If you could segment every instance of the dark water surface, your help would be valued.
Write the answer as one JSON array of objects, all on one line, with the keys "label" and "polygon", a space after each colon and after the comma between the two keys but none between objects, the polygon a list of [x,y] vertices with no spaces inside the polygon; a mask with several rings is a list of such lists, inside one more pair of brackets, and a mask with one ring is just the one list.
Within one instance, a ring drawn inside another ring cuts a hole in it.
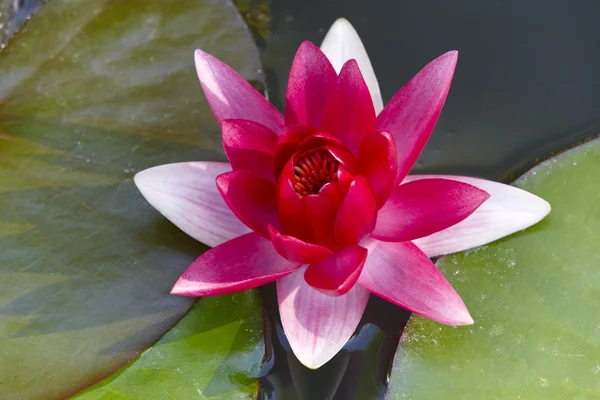
[{"label": "dark water surface", "polygon": [[[437,127],[413,172],[462,174],[509,182],[541,159],[595,135],[600,131],[600,1],[519,0],[485,1],[472,0],[403,2],[390,0],[271,0],[272,34],[266,41],[263,59],[272,101],[282,109],[287,75],[294,53],[302,40],[310,40],[319,45],[330,25],[339,17],[347,17],[361,35],[379,79],[385,102],[426,63],[448,50],[458,49],[460,54],[453,86]],[[279,321],[274,285],[263,288],[267,329],[267,356],[261,380],[261,399],[302,399],[366,400],[383,398],[394,351],[409,313],[378,299],[373,296],[357,332],[338,356],[315,372],[301,366],[290,351]]]}]

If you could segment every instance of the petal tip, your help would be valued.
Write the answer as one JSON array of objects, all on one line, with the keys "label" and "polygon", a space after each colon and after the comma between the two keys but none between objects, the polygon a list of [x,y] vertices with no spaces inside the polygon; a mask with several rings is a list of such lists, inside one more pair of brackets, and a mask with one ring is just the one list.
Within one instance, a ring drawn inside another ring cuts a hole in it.
[{"label": "petal tip", "polygon": [[324,355],[323,353],[317,354],[313,354],[294,352],[295,356],[300,362],[302,364],[306,367],[312,370],[318,369],[332,359],[337,353],[337,352],[333,354],[329,355]]},{"label": "petal tip", "polygon": [[[536,217],[533,221],[529,226],[536,224],[542,220],[546,217],[551,213],[551,207],[550,203],[543,199],[537,196],[535,196],[537,199],[539,204],[537,207],[537,213]],[[525,229],[528,227],[524,228]]]},{"label": "petal tip", "polygon": [[138,172],[134,175],[133,179],[134,183],[143,196],[147,198],[148,194],[149,194],[149,190],[152,190],[152,183],[157,177],[158,169],[162,166],[156,166]]},{"label": "petal tip", "polygon": [[360,76],[362,77],[362,73],[360,70],[357,60],[354,58],[349,58],[344,64],[342,68],[342,70],[348,69],[351,68],[357,71],[356,73],[361,75]]},{"label": "petal tip", "polygon": [[465,314],[464,318],[458,320],[455,325],[460,326],[472,325],[474,324],[474,320],[468,312],[468,310]]},{"label": "petal tip", "polygon": [[458,50],[451,50],[443,54],[438,58],[443,59],[444,59],[456,65],[456,64],[458,60],[459,53]]},{"label": "petal tip", "polygon": [[542,218],[550,214],[552,208],[549,202],[541,198],[539,198],[542,204],[543,214]]},{"label": "petal tip", "polygon": [[440,315],[436,316],[424,314],[420,314],[424,317],[445,325],[454,326],[465,326],[474,324],[474,320],[464,304],[458,309],[456,309],[449,313],[444,316]]},{"label": "petal tip", "polygon": [[197,69],[199,69],[205,61],[210,55],[202,50],[197,48],[194,52],[194,58],[195,64]]},{"label": "petal tip", "polygon": [[442,71],[448,71],[450,79],[453,75],[458,61],[458,50],[451,50],[436,58],[435,60],[430,63],[430,65],[437,65],[438,68],[442,67]]},{"label": "petal tip", "polygon": [[307,40],[304,40],[300,45],[297,52],[303,51],[308,49],[315,50],[319,50],[320,53],[321,51],[318,46],[317,46],[313,43]]},{"label": "petal tip", "polygon": [[461,326],[470,325],[474,324],[474,320],[470,314],[468,310],[461,300],[462,305],[455,313],[451,321],[449,321],[448,325]]},{"label": "petal tip", "polygon": [[182,296],[190,296],[188,290],[186,289],[185,280],[181,276],[177,281],[172,288],[170,292],[171,295]]},{"label": "petal tip", "polygon": [[305,362],[301,360],[300,361],[303,365],[309,369],[313,370],[317,370],[318,369],[325,364],[325,363],[330,360],[318,361],[318,362],[314,360],[311,362]]},{"label": "petal tip", "polygon": [[550,214],[552,208],[549,202],[538,196],[534,194],[529,192],[524,192],[529,195],[530,199],[530,205],[529,209],[535,217],[533,218],[531,223],[523,228],[524,229],[539,222],[543,219]]},{"label": "petal tip", "polygon": [[353,26],[346,18],[341,17],[337,19],[336,19],[329,29],[328,34],[335,31],[351,31],[355,32],[355,30]]},{"label": "petal tip", "polygon": [[138,172],[134,175],[133,179],[134,183],[139,190],[141,191],[141,190],[140,186],[144,186],[146,179],[145,179],[147,174],[145,174],[146,169],[142,171]]}]

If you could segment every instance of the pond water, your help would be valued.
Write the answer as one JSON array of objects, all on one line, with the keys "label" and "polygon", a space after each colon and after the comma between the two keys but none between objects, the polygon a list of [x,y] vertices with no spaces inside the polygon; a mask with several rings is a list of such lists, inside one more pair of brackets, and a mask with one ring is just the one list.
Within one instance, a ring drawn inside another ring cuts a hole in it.
[{"label": "pond water", "polygon": [[[596,135],[600,127],[600,51],[600,28],[596,18],[600,11],[600,3],[589,1],[540,0],[525,2],[517,0],[480,2],[476,0],[411,2],[343,0],[272,0],[272,33],[263,44],[263,59],[272,101],[282,108],[287,74],[295,51],[303,39],[319,44],[329,26],[337,17],[345,17],[354,25],[364,42],[378,77],[385,102],[425,64],[444,52],[453,49],[459,50],[459,61],[452,88],[436,129],[413,172],[462,174],[509,182],[538,162],[552,154]],[[263,289],[267,319],[269,350],[261,379],[262,399],[375,399],[384,397],[389,369],[400,334],[409,314],[373,297],[355,336],[331,362],[318,371],[311,371],[301,366],[291,354],[279,322],[273,286]]]}]

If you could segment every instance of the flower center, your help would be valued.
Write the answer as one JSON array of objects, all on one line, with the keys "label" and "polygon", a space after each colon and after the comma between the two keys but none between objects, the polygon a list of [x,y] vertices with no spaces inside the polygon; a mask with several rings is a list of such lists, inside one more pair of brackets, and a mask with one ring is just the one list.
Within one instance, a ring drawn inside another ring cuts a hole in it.
[{"label": "flower center", "polygon": [[294,168],[295,178],[294,189],[300,198],[312,194],[317,194],[324,185],[330,182],[335,182],[337,178],[336,174],[339,163],[327,151],[319,150],[320,151],[311,152],[304,155],[295,163]]}]

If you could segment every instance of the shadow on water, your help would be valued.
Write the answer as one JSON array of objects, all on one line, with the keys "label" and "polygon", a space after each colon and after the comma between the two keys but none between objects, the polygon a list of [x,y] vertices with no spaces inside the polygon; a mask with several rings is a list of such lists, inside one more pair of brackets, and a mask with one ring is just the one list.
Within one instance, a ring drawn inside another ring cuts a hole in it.
[{"label": "shadow on water", "polygon": [[401,333],[410,315],[408,311],[392,305],[374,296],[370,298],[365,314],[354,335],[344,347],[333,359],[318,370],[311,370],[303,366],[292,353],[282,328],[278,312],[275,283],[260,288],[265,310],[265,324],[266,354],[260,381],[261,392],[259,398],[293,400],[326,399],[341,400],[355,398],[381,397],[385,393],[387,377]]},{"label": "shadow on water", "polygon": [[[410,2],[345,0],[271,0],[272,32],[264,47],[263,62],[268,81],[270,100],[282,110],[288,71],[298,45],[305,39],[319,44],[335,18],[344,17],[351,21],[363,39],[378,77],[385,102],[428,61],[451,49],[459,49],[460,57],[452,89],[435,131],[413,171],[417,173],[440,173],[468,175],[509,182],[540,161],[553,154],[597,135],[600,130],[600,54],[597,50],[600,34],[596,16],[600,13],[600,3],[578,0],[567,2],[553,0],[482,2],[475,0]],[[263,288],[268,350],[260,383],[262,399],[363,400],[383,398],[387,387],[387,378],[400,335],[410,314],[373,296],[354,336],[337,356],[317,371],[311,371],[300,365],[291,352],[281,328],[274,285]]]}]

